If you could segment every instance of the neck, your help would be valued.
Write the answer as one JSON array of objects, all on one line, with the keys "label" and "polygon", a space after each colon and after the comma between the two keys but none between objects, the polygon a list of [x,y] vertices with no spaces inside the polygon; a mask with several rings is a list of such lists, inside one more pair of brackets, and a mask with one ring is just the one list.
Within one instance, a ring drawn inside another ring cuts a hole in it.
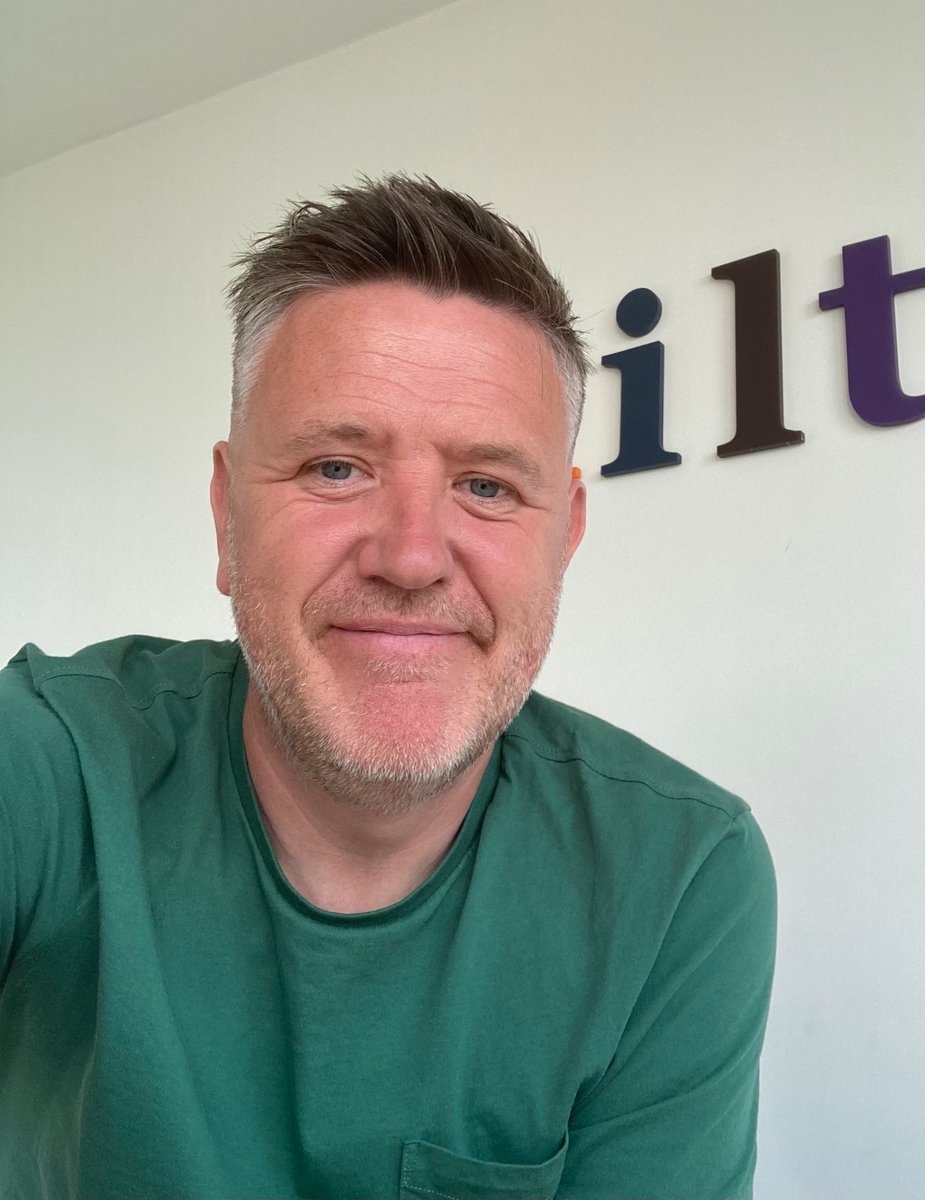
[{"label": "neck", "polygon": [[397,903],[418,887],[444,858],[466,816],[491,753],[490,747],[445,790],[412,806],[393,805],[391,811],[372,811],[334,794],[305,777],[280,749],[252,689],[245,703],[243,730],[248,766],[267,833],[281,868],[294,889],[316,907],[339,913],[367,912]]}]

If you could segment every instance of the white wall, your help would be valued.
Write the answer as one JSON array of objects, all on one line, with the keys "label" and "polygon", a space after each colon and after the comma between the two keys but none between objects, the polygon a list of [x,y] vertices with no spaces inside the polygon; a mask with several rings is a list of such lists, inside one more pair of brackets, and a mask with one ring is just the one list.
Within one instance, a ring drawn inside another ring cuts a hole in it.
[{"label": "white wall", "polygon": [[[613,307],[627,289],[646,284],[662,295],[667,353],[666,445],[684,453],[684,466],[608,481],[596,473],[616,453],[616,373],[602,371],[592,385],[578,456],[590,488],[590,533],[572,568],[556,646],[541,681],[546,690],[622,723],[749,798],[775,850],[781,894],[780,967],[764,1068],[760,1200],[914,1200],[925,1186],[924,874],[925,572],[925,422],[882,431],[862,424],[847,404],[842,313],[818,311],[816,293],[841,284],[840,245],[889,233],[897,271],[925,265],[924,11],[919,0],[783,0],[759,7],[744,0],[463,0],[430,16],[0,181],[0,353],[4,382],[0,404],[0,649],[5,656],[27,638],[58,652],[131,629],[177,636],[228,635],[226,605],[212,592],[213,548],[206,498],[210,445],[226,428],[228,334],[220,297],[228,261],[250,233],[273,224],[284,199],[389,168],[424,172],[469,191],[537,230],[549,258],[570,284],[598,355],[630,345],[613,323]],[[710,280],[711,266],[775,246],[781,251],[787,423],[806,432],[806,445],[720,462],[713,449],[733,433],[731,286]],[[925,392],[925,292],[897,299],[905,390]]]}]

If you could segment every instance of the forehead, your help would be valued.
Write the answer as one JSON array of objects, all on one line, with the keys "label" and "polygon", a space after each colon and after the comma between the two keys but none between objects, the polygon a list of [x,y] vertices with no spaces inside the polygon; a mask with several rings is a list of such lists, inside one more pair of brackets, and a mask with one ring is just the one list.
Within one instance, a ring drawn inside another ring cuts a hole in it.
[{"label": "forehead", "polygon": [[562,383],[547,337],[524,319],[464,296],[438,298],[401,283],[374,283],[303,295],[288,308],[268,339],[248,404],[248,423],[265,434],[282,430],[310,414],[341,419],[352,411],[368,420],[404,424],[445,420],[521,424],[543,432],[555,442],[567,439],[567,418]]}]

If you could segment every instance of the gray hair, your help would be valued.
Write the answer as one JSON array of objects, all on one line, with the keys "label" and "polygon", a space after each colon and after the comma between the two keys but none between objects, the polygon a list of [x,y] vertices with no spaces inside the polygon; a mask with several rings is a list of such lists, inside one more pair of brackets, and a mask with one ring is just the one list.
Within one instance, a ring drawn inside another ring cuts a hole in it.
[{"label": "gray hair", "polygon": [[267,342],[287,309],[301,294],[372,282],[393,281],[412,285],[438,297],[463,295],[524,318],[545,336],[556,360],[565,393],[571,448],[579,430],[590,359],[563,285],[547,267],[533,238],[471,197],[442,188],[429,178],[397,174],[330,191],[331,204],[305,202],[294,204],[278,228],[258,238],[232,265],[241,269],[226,293],[234,321],[232,420],[240,419],[246,399],[253,387]]}]

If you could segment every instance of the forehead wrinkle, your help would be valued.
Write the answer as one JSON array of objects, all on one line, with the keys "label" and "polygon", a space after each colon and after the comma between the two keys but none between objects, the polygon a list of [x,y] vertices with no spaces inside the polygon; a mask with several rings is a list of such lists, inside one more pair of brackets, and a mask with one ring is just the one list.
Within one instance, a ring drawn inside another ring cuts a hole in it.
[{"label": "forehead wrinkle", "polygon": [[[509,346],[497,346],[470,339],[462,344],[453,339],[440,344],[428,339],[419,339],[429,352],[437,348],[442,356],[421,363],[416,357],[390,351],[371,351],[397,364],[438,376],[447,376],[453,379],[483,387],[487,385],[504,390],[512,390],[508,381],[511,377],[519,379],[534,370],[538,359],[540,379],[546,378],[541,354],[535,358],[515,351]],[[494,369],[499,363],[504,369],[499,376]]]},{"label": "forehead wrinkle", "polygon": [[[454,323],[445,325],[428,325],[426,331],[412,325],[398,325],[387,320],[372,324],[363,330],[364,340],[350,345],[349,350],[360,354],[381,355],[413,366],[418,365],[417,348],[422,347],[430,358],[435,346],[449,359],[477,356],[492,362],[516,359],[525,362],[533,358],[554,357],[547,337],[530,322],[515,318],[508,325],[492,331],[488,340],[476,339]],[[340,347],[334,353],[341,353]],[[436,367],[438,363],[428,362]]]},{"label": "forehead wrinkle", "polygon": [[[378,360],[383,360],[382,367],[344,360],[342,351],[332,351],[333,363],[317,373],[319,383],[335,378],[354,378],[379,384],[383,383],[405,388],[410,386],[404,379],[396,376],[392,368],[396,366],[409,369],[410,379],[415,373],[443,376],[483,386],[487,383],[497,387],[507,386],[493,378],[486,378],[479,372],[482,364],[489,370],[498,362],[508,364],[512,356],[505,349],[496,349],[471,340],[461,347],[454,341],[445,345],[443,358],[433,358],[423,361],[417,356],[379,347],[350,347],[349,355],[358,359],[369,359],[373,365]],[[430,354],[435,349],[434,339],[416,339]],[[546,378],[542,363],[540,369],[541,378]],[[522,359],[522,366],[528,366],[529,359]],[[318,368],[317,358],[312,365]],[[511,373],[519,375],[520,370]]]},{"label": "forehead wrinkle", "polygon": [[[490,392],[501,397],[518,398],[517,380],[499,379],[461,369],[457,363],[427,363],[416,376],[364,370],[344,365],[329,371],[313,372],[305,387],[298,390],[311,397],[317,396],[322,404],[331,399],[359,402],[360,404],[393,407],[397,396],[403,395],[416,399],[425,398],[429,404],[439,407],[445,398],[456,404],[478,404],[479,398]],[[453,386],[435,395],[428,382],[428,377],[448,380]],[[393,355],[395,361],[408,362]]]}]

